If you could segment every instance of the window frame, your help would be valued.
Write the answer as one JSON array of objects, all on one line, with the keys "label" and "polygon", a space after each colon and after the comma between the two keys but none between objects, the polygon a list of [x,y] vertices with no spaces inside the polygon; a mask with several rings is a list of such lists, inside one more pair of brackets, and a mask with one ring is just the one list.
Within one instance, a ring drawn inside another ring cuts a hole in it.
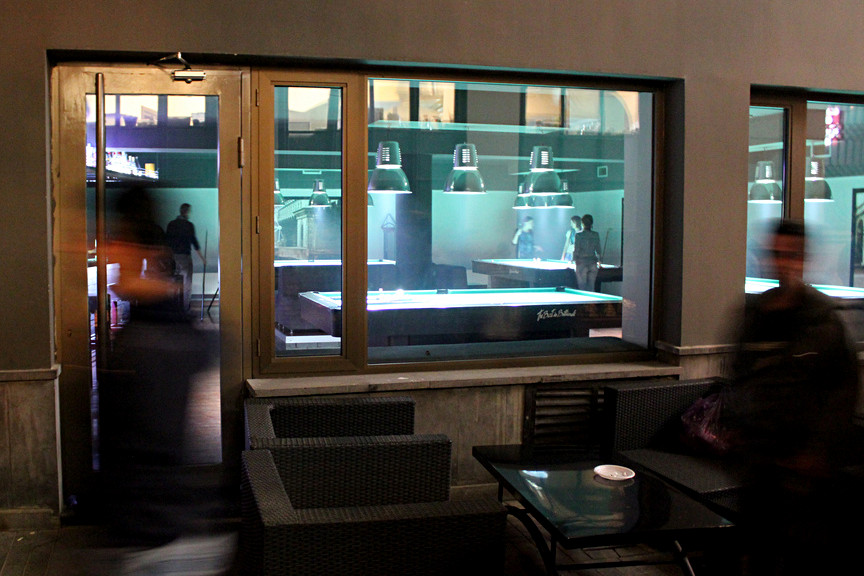
[{"label": "window frame", "polygon": [[[252,70],[252,85],[254,93],[253,124],[257,132],[252,148],[253,212],[252,235],[252,299],[253,377],[269,376],[378,373],[521,366],[602,363],[653,359],[653,344],[657,331],[657,300],[659,281],[656,269],[661,259],[662,218],[657,217],[662,206],[664,148],[666,127],[665,108],[669,83],[661,80],[628,80],[539,73],[475,72],[454,73],[439,69],[433,71],[374,66],[351,71],[334,69]],[[368,101],[369,81],[373,78],[391,78],[413,82],[488,82],[598,90],[635,91],[652,94],[652,207],[650,241],[653,247],[651,262],[646,264],[651,273],[648,317],[649,347],[639,351],[577,352],[563,355],[369,364],[366,305],[367,255]],[[342,181],[343,333],[340,354],[310,356],[277,356],[275,348],[273,287],[274,283],[273,201],[274,145],[274,90],[279,86],[342,87],[343,169]]]}]

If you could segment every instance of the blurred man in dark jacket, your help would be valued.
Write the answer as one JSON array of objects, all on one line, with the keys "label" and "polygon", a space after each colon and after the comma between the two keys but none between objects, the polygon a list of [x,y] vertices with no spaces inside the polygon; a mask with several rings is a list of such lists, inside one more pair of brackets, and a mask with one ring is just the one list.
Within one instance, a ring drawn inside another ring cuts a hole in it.
[{"label": "blurred man in dark jacket", "polygon": [[858,491],[854,473],[863,460],[859,429],[852,420],[858,385],[857,359],[837,312],[835,302],[803,281],[806,242],[803,222],[788,220],[780,221],[767,245],[767,263],[780,285],[764,293],[746,307],[732,383],[724,405],[726,423],[736,432],[739,453],[753,465],[753,478],[743,503],[743,529],[751,535],[752,563],[747,574],[834,574],[830,563],[842,557],[843,540],[851,540],[843,521],[849,510],[861,511],[863,494]]}]

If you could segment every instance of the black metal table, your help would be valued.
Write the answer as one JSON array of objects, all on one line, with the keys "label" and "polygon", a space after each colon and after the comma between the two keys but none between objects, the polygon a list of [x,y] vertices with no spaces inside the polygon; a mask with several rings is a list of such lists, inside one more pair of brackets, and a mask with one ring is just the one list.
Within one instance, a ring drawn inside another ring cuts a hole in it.
[{"label": "black metal table", "polygon": [[[674,562],[689,576],[694,574],[687,554],[679,543],[682,537],[693,537],[731,528],[733,524],[696,501],[651,475],[639,471],[633,479],[618,481],[606,480],[595,475],[593,468],[602,463],[581,450],[522,445],[478,446],[473,448],[473,456],[497,479],[499,486],[499,500],[503,500],[504,488],[513,495],[523,508],[508,505],[508,511],[525,525],[538,547],[548,574],[557,574],[559,569],[573,570],[664,563],[671,561],[626,561],[557,565],[557,545],[569,550],[595,546],[650,544],[669,547]],[[548,533],[550,540],[548,546],[538,524]]]}]

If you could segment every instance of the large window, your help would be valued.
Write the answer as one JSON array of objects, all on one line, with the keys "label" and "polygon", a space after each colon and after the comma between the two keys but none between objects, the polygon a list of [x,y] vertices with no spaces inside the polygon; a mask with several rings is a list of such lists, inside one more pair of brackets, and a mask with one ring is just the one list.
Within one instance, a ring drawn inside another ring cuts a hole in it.
[{"label": "large window", "polygon": [[[777,284],[773,272],[761,265],[766,227],[782,217],[804,218],[808,233],[808,250],[804,280],[828,294],[840,298],[849,319],[858,315],[855,311],[864,300],[864,159],[859,150],[864,149],[864,105],[828,100],[814,100],[795,95],[759,99],[760,106],[751,106],[750,117],[748,212],[747,290],[749,294],[761,292]],[[858,322],[850,325],[853,336],[860,340],[864,333]]]},{"label": "large window", "polygon": [[[564,85],[499,83],[371,76],[363,77],[362,90],[322,82],[263,82],[265,109],[272,102],[274,212],[271,329],[275,335],[271,358],[342,357],[354,365],[465,360],[616,352],[641,353],[649,347],[651,278],[654,241],[655,91],[599,89]],[[365,166],[362,178],[345,174],[348,165]],[[345,144],[359,133],[366,148]],[[360,245],[366,254],[347,254]]]}]

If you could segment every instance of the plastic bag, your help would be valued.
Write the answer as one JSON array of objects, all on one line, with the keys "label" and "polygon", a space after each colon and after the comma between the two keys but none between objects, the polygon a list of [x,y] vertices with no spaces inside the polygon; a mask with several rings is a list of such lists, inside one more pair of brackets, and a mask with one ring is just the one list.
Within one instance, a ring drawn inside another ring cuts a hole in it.
[{"label": "plastic bag", "polygon": [[689,448],[697,453],[719,455],[728,452],[731,446],[731,439],[729,433],[722,424],[721,417],[723,402],[722,395],[718,392],[697,399],[681,416],[683,428],[682,433],[682,442]]}]

